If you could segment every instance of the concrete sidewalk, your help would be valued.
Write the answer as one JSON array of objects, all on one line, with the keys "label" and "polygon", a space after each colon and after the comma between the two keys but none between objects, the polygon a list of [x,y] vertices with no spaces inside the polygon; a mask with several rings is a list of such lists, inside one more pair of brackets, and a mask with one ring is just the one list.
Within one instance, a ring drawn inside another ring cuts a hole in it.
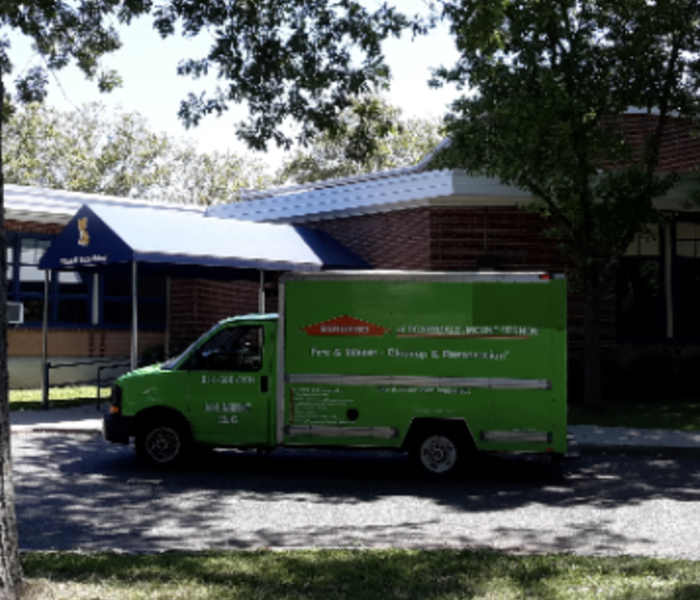
[{"label": "concrete sidewalk", "polygon": [[569,430],[582,450],[643,452],[668,451],[696,454],[700,455],[700,431],[686,432],[681,431],[650,429],[637,429],[618,427],[581,426],[569,426]]},{"label": "concrete sidewalk", "polygon": [[[637,452],[670,450],[682,452],[700,453],[700,432],[687,432],[590,426],[569,426],[571,454],[575,456],[578,448],[582,451],[633,451]],[[108,402],[104,401],[99,410],[95,404],[68,408],[52,408],[48,410],[11,411],[11,433],[55,433],[100,435],[103,416],[108,409]]]},{"label": "concrete sidewalk", "polygon": [[51,408],[47,410],[33,410],[11,411],[10,416],[12,433],[55,433],[100,434],[103,415],[107,412],[109,403],[105,400],[98,409],[96,404],[85,405],[66,408]]}]

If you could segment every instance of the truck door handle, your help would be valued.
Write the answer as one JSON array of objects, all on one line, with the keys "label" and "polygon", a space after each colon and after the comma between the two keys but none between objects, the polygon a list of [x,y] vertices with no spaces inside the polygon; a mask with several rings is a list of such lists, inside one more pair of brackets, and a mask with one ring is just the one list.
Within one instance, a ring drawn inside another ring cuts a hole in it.
[{"label": "truck door handle", "polygon": [[262,375],[260,379],[260,391],[263,393],[267,393],[269,390],[269,378],[270,377]]}]

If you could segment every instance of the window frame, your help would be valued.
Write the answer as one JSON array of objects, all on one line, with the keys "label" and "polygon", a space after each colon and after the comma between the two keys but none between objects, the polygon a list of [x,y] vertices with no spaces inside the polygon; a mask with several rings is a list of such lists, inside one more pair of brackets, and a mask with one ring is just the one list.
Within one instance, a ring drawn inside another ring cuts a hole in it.
[{"label": "window frame", "polygon": [[[116,301],[128,303],[130,315],[132,300],[130,286],[127,295],[105,295],[105,280],[107,276],[103,273],[83,271],[79,272],[85,286],[85,292],[60,292],[61,273],[78,271],[51,271],[49,279],[48,300],[48,325],[52,328],[77,329],[130,329],[131,319],[121,323],[105,323],[105,302]],[[6,231],[7,301],[22,302],[25,306],[25,322],[18,326],[29,329],[43,327],[44,278],[41,282],[41,291],[22,291],[20,275],[23,266],[37,266],[38,262],[34,263],[22,262],[22,252],[23,240],[35,240],[53,242],[58,234]],[[65,302],[85,301],[87,310],[87,317],[85,321],[59,321],[60,303]],[[146,304],[163,306],[162,315],[166,314],[168,299],[167,283],[163,288],[162,295],[142,297],[137,298],[140,307]],[[139,329],[162,331],[166,329],[167,323],[146,321],[139,318]],[[38,301],[41,307],[41,318],[28,320],[26,307],[28,303]]]},{"label": "window frame", "polygon": [[[8,277],[7,296],[8,301],[20,302],[25,305],[25,321],[21,326],[32,329],[43,326],[44,281],[43,277],[41,283],[41,291],[22,291],[22,284],[21,275],[22,267],[37,267],[39,260],[33,263],[22,261],[22,254],[23,241],[30,240],[53,242],[58,235],[50,234],[26,232],[6,232],[6,244],[7,250],[12,252],[12,260],[7,256],[7,270],[12,272],[12,278]],[[55,271],[50,273],[48,293],[48,323],[51,327],[66,328],[88,328],[92,327],[94,277],[89,274],[80,274],[84,278],[85,292],[79,293],[61,293],[60,288],[61,284],[59,272]],[[59,306],[61,301],[82,301],[86,302],[87,314],[85,321],[59,321]],[[27,303],[37,300],[41,306],[41,317],[37,319],[27,320]]]}]

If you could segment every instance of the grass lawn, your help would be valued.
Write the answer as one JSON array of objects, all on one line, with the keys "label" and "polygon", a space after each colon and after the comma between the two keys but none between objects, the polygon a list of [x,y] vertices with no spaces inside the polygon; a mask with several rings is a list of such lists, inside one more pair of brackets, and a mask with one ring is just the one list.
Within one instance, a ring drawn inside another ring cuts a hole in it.
[{"label": "grass lawn", "polygon": [[629,403],[605,404],[595,410],[585,410],[579,406],[569,406],[569,425],[589,425],[629,427],[651,429],[672,429],[684,431],[693,431],[700,430],[700,402],[695,401],[679,402],[644,404]]},{"label": "grass lawn", "polygon": [[22,600],[284,600],[413,600],[481,599],[486,600],[671,600],[697,600],[700,596],[700,563],[623,557],[600,558],[565,555],[512,556],[488,551],[313,550],[276,552],[262,550],[254,552],[227,552],[175,553],[139,556],[114,554],[32,553],[23,555],[23,565],[28,584]]},{"label": "grass lawn", "polygon": [[[52,387],[49,391],[49,401],[51,407],[66,407],[86,404],[95,403],[97,398],[97,386],[72,386],[70,387]],[[41,389],[33,389],[31,390],[10,390],[10,406],[11,410],[32,410],[41,408]],[[109,398],[110,388],[106,387],[101,387],[101,397],[104,402]]]}]

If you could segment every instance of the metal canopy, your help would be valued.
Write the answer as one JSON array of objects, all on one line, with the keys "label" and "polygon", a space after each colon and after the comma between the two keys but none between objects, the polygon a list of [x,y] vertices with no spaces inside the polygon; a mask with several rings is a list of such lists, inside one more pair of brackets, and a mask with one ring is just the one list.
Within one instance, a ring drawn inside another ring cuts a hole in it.
[{"label": "metal canopy", "polygon": [[318,271],[323,269],[370,268],[368,264],[325,233],[298,226],[255,223],[186,214],[154,208],[127,208],[83,205],[42,257],[38,268],[56,270],[106,270],[126,267],[134,261],[167,275],[207,277],[224,268],[231,278],[231,269]]},{"label": "metal canopy", "polygon": [[[137,285],[139,273],[184,277],[242,279],[260,279],[262,292],[265,270],[284,271],[319,271],[325,269],[365,269],[371,266],[324,232],[291,225],[279,225],[245,222],[227,218],[223,219],[156,208],[83,205],[56,238],[40,260],[39,268],[46,271],[44,295],[48,295],[48,274],[50,270],[72,270],[96,272],[125,271],[130,272],[132,283],[132,321],[131,366],[136,369],[138,330],[138,298]],[[44,300],[43,363],[47,362],[48,301]],[[48,405],[48,387],[45,379],[43,386],[44,405]]]}]

